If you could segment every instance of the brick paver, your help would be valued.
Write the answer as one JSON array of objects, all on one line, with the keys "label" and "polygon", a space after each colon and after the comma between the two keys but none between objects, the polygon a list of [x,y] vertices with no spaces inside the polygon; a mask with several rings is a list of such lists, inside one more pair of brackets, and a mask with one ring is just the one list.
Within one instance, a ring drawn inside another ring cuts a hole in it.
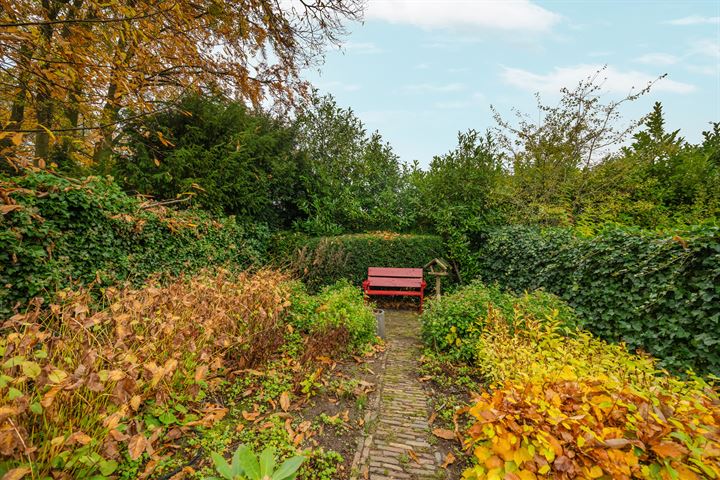
[{"label": "brick paver", "polygon": [[352,479],[384,480],[395,479],[444,479],[444,471],[437,468],[442,457],[428,441],[430,433],[428,422],[428,398],[422,385],[418,380],[418,360],[420,356],[420,326],[416,313],[404,311],[385,311],[387,346],[384,369],[379,395],[367,414],[368,434],[361,441],[355,458]]}]

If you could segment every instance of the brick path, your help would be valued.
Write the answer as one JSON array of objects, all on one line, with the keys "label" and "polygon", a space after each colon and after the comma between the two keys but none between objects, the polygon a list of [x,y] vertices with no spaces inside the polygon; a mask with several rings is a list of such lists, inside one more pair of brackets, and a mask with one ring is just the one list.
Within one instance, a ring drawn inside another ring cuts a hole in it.
[{"label": "brick path", "polygon": [[379,395],[370,407],[366,420],[369,432],[361,441],[354,461],[352,479],[384,480],[393,479],[445,479],[444,470],[437,467],[443,458],[428,441],[430,437],[427,396],[418,378],[418,359],[420,355],[420,325],[415,312],[399,311],[386,311],[385,318],[387,345],[384,370]]}]

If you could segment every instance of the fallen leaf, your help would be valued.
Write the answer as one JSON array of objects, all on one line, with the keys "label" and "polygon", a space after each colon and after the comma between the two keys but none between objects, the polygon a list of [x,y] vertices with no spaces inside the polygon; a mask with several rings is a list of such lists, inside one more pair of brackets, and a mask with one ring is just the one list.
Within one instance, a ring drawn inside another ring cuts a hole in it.
[{"label": "fallen leaf", "polygon": [[32,471],[29,467],[19,467],[8,471],[3,475],[2,480],[19,480]]},{"label": "fallen leaf", "polygon": [[447,467],[456,461],[456,458],[452,452],[448,452],[441,467],[447,469]]},{"label": "fallen leaf", "polygon": [[286,412],[289,410],[290,405],[290,401],[288,392],[284,391],[280,396],[280,400],[279,400],[282,410]]},{"label": "fallen leaf", "polygon": [[674,442],[661,442],[660,444],[652,446],[651,448],[659,457],[664,458],[670,457],[677,459],[686,453],[687,453],[687,449],[681,445]]},{"label": "fallen leaf", "polygon": [[406,451],[409,457],[413,459],[416,463],[420,464],[419,459],[417,455],[414,451],[414,450],[411,449]]},{"label": "fallen leaf", "polygon": [[440,438],[448,440],[452,440],[455,439],[455,434],[453,431],[446,429],[441,428],[437,428],[431,431],[436,436]]},{"label": "fallen leaf", "polygon": [[145,450],[147,446],[147,441],[145,437],[142,433],[138,433],[129,440],[128,446],[128,450],[131,460],[135,460],[139,458]]}]

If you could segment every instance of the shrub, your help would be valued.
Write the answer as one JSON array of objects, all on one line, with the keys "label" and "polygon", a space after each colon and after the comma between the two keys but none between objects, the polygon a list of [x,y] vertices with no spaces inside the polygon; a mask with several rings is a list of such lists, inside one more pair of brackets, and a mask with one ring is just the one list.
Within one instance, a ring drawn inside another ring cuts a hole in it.
[{"label": "shrub", "polygon": [[374,266],[408,268],[420,268],[434,258],[443,256],[443,247],[440,237],[428,235],[414,235],[378,232],[374,233],[309,238],[296,234],[285,234],[276,238],[272,250],[276,262],[290,264],[292,270],[299,275],[312,291],[318,290],[321,286],[332,284],[341,279],[346,279],[358,287],[367,276],[367,267]]},{"label": "shrub", "polygon": [[106,287],[127,281],[139,284],[155,273],[177,275],[213,265],[229,264],[242,268],[262,260],[267,234],[264,229],[239,225],[231,216],[217,220],[199,211],[177,211],[159,208],[142,210],[140,200],[125,195],[110,178],[89,177],[81,181],[62,178],[46,173],[33,173],[11,180],[0,179],[0,195],[6,204],[0,214],[0,287],[0,318],[8,315],[16,305],[23,305],[36,296],[49,300],[56,291],[76,284]]},{"label": "shrub", "polygon": [[561,319],[567,326],[574,325],[577,321],[573,312],[566,304],[555,297],[542,291],[537,291],[517,297],[503,291],[497,286],[486,286],[479,282],[475,282],[470,285],[461,288],[451,294],[443,296],[440,300],[430,299],[422,316],[422,333],[424,341],[435,349],[449,354],[452,359],[468,362],[476,362],[478,356],[477,343],[486,325],[489,314],[496,309],[501,311],[509,329],[517,328],[525,322],[528,316],[535,318],[544,318],[548,316]]},{"label": "shrub", "polygon": [[720,228],[715,226],[700,226],[670,233],[652,232],[623,227],[608,227],[592,237],[583,237],[569,230],[522,227],[505,227],[486,231],[477,255],[482,279],[516,291],[544,288],[566,300],[583,320],[590,331],[604,339],[625,342],[631,350],[644,349],[660,359],[663,366],[679,369],[692,368],[700,372],[720,374],[720,250]]},{"label": "shrub", "polygon": [[467,431],[467,446],[472,449],[477,465],[464,472],[467,479],[603,478],[692,479],[720,477],[720,439],[716,434],[720,425],[720,398],[715,390],[700,378],[691,376],[683,381],[657,369],[654,359],[630,354],[620,345],[608,344],[586,332],[563,329],[555,318],[542,319],[528,313],[521,327],[508,330],[508,320],[500,309],[490,308],[477,343],[480,368],[494,385],[495,391],[482,393],[468,411],[476,421]]},{"label": "shrub", "polygon": [[86,292],[66,295],[48,310],[35,310],[11,317],[0,340],[0,394],[5,400],[0,426],[0,454],[17,462],[32,461],[34,477],[44,478],[52,471],[73,478],[90,478],[99,472],[109,477],[126,455],[132,461],[153,450],[153,443],[161,441],[166,430],[175,426],[208,426],[223,416],[223,409],[211,403],[199,403],[205,392],[211,392],[226,372],[261,366],[282,344],[289,293],[286,276],[273,272],[263,271],[253,275],[230,276],[226,273],[197,276],[190,280],[181,279],[161,288],[153,287],[119,292],[111,288],[106,291],[107,309],[93,310]]},{"label": "shrub", "polygon": [[334,332],[342,331],[348,335],[348,348],[352,351],[361,351],[375,339],[376,329],[376,321],[371,309],[365,305],[362,292],[346,281],[339,281],[333,285],[324,287],[318,296],[312,296],[307,294],[302,284],[296,284],[291,299],[293,306],[291,317],[292,324],[301,331],[310,334],[320,334],[328,330]]}]

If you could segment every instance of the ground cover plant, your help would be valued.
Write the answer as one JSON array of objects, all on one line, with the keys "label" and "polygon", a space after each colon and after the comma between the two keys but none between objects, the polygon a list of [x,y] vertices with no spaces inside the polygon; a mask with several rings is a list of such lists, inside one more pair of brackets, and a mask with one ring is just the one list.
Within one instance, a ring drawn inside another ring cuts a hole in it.
[{"label": "ground cover plant", "polygon": [[[622,345],[609,344],[567,322],[567,315],[543,299],[529,308],[523,304],[529,297],[520,298],[477,284],[429,305],[424,317],[433,325],[439,310],[467,302],[465,324],[475,325],[464,339],[474,345],[475,353],[468,361],[481,372],[486,387],[466,407],[454,411],[455,432],[463,438],[465,450],[474,457],[475,465],[464,472],[464,478],[639,478],[658,479],[681,478],[716,478],[720,477],[719,397],[716,389],[704,379],[694,376],[680,379],[659,368],[652,357],[629,353]],[[439,338],[436,346],[454,358],[463,358],[464,342],[458,342],[450,325],[444,338]],[[471,426],[463,428],[469,417]]]},{"label": "ground cover plant", "polygon": [[[172,452],[222,451],[233,441],[244,441],[260,451],[281,435],[283,450],[277,452],[283,458],[296,454],[297,445],[287,441],[291,422],[271,412],[287,413],[295,399],[312,393],[322,381],[323,370],[316,359],[367,351],[372,340],[366,325],[347,313],[362,314],[363,302],[359,290],[353,298],[345,285],[326,289],[315,310],[305,310],[305,315],[323,317],[319,323],[291,314],[293,293],[300,288],[281,273],[263,270],[253,273],[234,274],[223,271],[182,278],[163,286],[105,291],[105,308],[92,308],[88,291],[64,291],[48,309],[41,309],[38,301],[25,313],[13,315],[5,322],[0,345],[2,356],[0,439],[2,473],[18,479],[26,474],[38,478],[145,478],[177,469],[200,469],[203,464],[186,467],[188,457],[173,457]],[[308,465],[338,461],[330,453],[310,452]],[[232,424],[233,437],[224,429],[212,430],[231,414],[244,420]],[[314,326],[305,332],[296,331],[293,324]],[[308,429],[298,425],[292,439]],[[368,308],[364,320],[374,318]],[[237,425],[248,426],[246,434]],[[332,301],[339,296],[343,304]]]}]

